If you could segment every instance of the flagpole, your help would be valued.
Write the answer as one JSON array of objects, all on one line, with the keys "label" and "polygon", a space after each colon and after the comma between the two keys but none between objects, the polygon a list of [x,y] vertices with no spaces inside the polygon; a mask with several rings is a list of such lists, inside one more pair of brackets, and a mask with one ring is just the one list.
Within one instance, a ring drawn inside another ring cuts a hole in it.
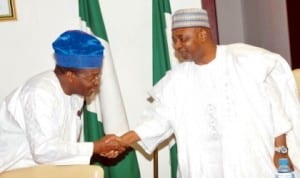
[{"label": "flagpole", "polygon": [[158,151],[156,148],[153,153],[153,159],[154,173],[154,178],[158,178]]},{"label": "flagpole", "polygon": [[[154,85],[165,75],[167,71],[171,68],[170,59],[168,48],[168,45],[166,33],[167,24],[165,14],[166,13],[170,14],[171,12],[171,8],[169,0],[152,0],[152,38],[153,66],[153,85]],[[154,150],[153,155],[153,162],[154,178],[158,178],[158,152],[158,148]]]}]

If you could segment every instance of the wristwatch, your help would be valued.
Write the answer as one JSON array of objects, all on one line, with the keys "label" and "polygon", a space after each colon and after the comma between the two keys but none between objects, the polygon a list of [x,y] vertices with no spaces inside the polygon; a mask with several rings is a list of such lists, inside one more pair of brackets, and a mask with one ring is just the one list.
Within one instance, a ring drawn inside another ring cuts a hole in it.
[{"label": "wristwatch", "polygon": [[275,151],[282,154],[287,154],[288,152],[288,148],[285,146],[278,146],[280,147],[275,147]]}]

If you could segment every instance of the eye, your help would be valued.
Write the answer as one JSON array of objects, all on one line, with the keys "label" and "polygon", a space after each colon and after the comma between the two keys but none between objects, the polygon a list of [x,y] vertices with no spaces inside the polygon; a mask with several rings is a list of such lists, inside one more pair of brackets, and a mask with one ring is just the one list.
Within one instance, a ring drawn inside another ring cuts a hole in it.
[{"label": "eye", "polygon": [[99,75],[97,74],[93,74],[87,77],[89,78],[86,78],[90,81],[99,80]]},{"label": "eye", "polygon": [[95,80],[99,80],[99,73],[90,74],[86,74],[80,73],[76,75],[81,79],[85,80],[86,81],[93,82]]},{"label": "eye", "polygon": [[173,43],[174,45],[178,43],[184,43],[188,42],[190,38],[187,36],[181,36],[183,35],[176,37],[178,38],[173,38]]},{"label": "eye", "polygon": [[190,39],[189,38],[188,36],[181,36],[179,40],[181,41],[179,42],[186,42]]}]

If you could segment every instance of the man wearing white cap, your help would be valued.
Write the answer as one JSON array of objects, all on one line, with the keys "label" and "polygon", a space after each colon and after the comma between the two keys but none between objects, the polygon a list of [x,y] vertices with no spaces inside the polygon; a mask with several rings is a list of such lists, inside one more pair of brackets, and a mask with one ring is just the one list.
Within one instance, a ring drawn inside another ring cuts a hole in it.
[{"label": "man wearing white cap", "polygon": [[115,157],[117,153],[125,150],[116,142],[108,142],[115,136],[111,135],[101,140],[94,142],[80,142],[82,124],[80,116],[84,100],[84,98],[98,91],[104,49],[100,41],[96,38],[84,32],[77,30],[71,30],[63,33],[54,41],[52,45],[55,52],[56,66],[54,71],[48,71],[35,76],[7,96],[0,106],[0,172],[14,169],[34,166],[40,164],[66,165],[85,164],[89,164],[92,153],[99,154],[107,153],[107,157]]},{"label": "man wearing white cap", "polygon": [[295,82],[290,68],[286,61],[279,55],[260,48],[244,44],[222,45],[218,46],[213,42],[206,11],[201,9],[183,9],[175,12],[173,16],[172,33],[173,45],[177,55],[185,61],[167,73],[165,77],[156,84],[150,93],[153,99],[152,107],[145,112],[147,120],[135,129],[122,136],[123,141],[129,145],[138,141],[147,152],[151,153],[159,143],[168,138],[171,134],[175,134],[178,150],[179,177],[184,178],[270,178],[274,177],[279,158],[290,158],[290,166],[299,172],[300,164],[300,109]]}]

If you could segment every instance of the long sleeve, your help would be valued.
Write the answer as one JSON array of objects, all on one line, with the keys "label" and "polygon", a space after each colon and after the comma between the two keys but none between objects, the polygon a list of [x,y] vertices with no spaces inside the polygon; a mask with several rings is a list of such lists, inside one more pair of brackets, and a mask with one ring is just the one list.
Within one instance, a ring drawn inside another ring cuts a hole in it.
[{"label": "long sleeve", "polygon": [[268,86],[273,115],[274,125],[274,136],[278,136],[283,133],[287,133],[287,144],[289,148],[289,154],[295,166],[299,171],[300,161],[300,125],[300,105],[295,80],[290,68],[288,64],[278,55],[278,59],[276,64],[269,74],[267,78],[266,83]]},{"label": "long sleeve", "polygon": [[35,88],[28,92],[23,97],[21,105],[24,109],[24,119],[26,128],[27,138],[29,143],[33,158],[38,163],[46,163],[62,165],[67,164],[89,164],[93,151],[93,143],[82,143],[78,142],[81,128],[79,123],[80,121],[77,115],[77,110],[79,107],[72,106],[73,99],[70,97],[64,97],[61,95],[54,95],[54,94],[39,88]]},{"label": "long sleeve", "polygon": [[142,140],[139,142],[144,148],[150,154],[156,147],[160,143],[169,137],[173,132],[172,125],[172,119],[175,119],[174,105],[176,98],[174,92],[174,88],[173,82],[174,78],[170,72],[166,76],[155,85],[153,89],[149,92],[150,96],[153,100],[149,105],[149,107],[144,111],[143,116],[144,122],[135,129],[135,130]]}]

